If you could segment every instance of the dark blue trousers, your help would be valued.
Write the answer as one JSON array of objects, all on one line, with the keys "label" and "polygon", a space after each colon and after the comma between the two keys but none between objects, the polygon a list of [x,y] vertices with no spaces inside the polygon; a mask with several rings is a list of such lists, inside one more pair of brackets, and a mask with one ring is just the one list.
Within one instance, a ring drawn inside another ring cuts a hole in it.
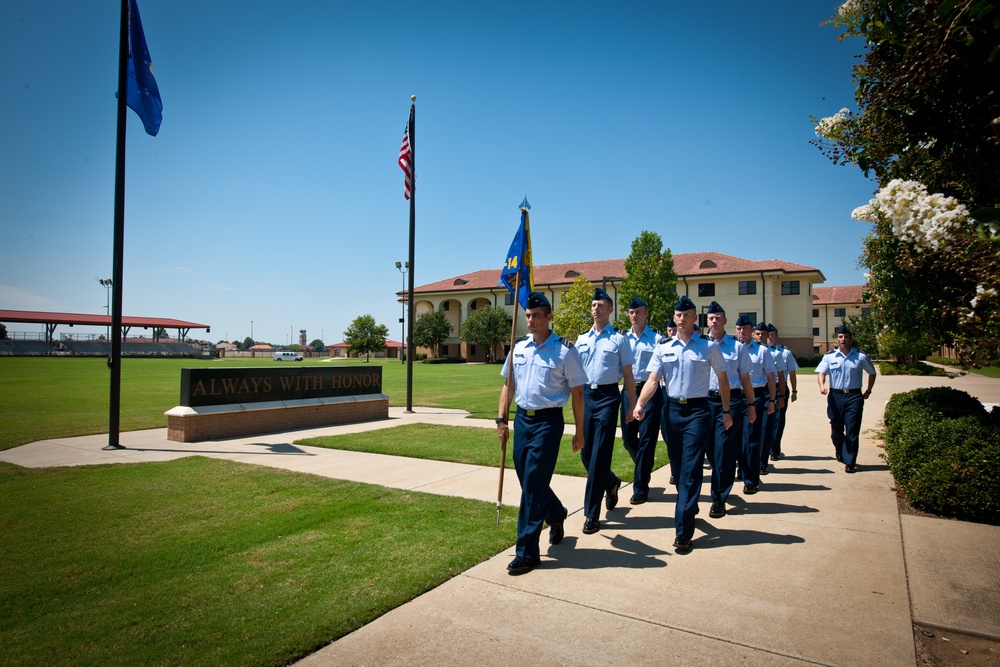
[{"label": "dark blue trousers", "polygon": [[711,493],[713,500],[718,499],[725,503],[733,487],[738,457],[742,447],[742,437],[744,417],[747,412],[747,405],[741,392],[732,393],[729,407],[732,419],[732,426],[727,430],[724,425],[721,398],[709,398],[709,407],[712,413],[713,437],[708,449],[712,464]]},{"label": "dark blue trousers", "polygon": [[828,395],[828,415],[830,419],[833,445],[840,453],[844,465],[856,465],[859,448],[859,438],[863,413],[864,399],[860,391],[845,393],[830,389]]},{"label": "dark blue trousers", "polygon": [[[632,409],[625,391],[621,392],[622,409],[620,422],[624,447],[631,457],[635,465],[633,492],[647,494],[649,490],[649,482],[655,459],[655,449],[661,422],[662,400],[662,393],[658,387],[645,407],[645,416],[644,420],[626,423],[625,415]],[[637,386],[637,399],[641,388]]]},{"label": "dark blue trousers", "polygon": [[762,430],[762,441],[760,455],[760,467],[766,467],[769,461],[769,456],[774,446],[781,417],[782,410],[775,405],[774,413],[769,416]]},{"label": "dark blue trousers", "polygon": [[777,455],[781,453],[781,443],[786,421],[787,409],[790,404],[790,395],[786,394],[785,399],[785,407],[780,412],[776,429],[774,440],[772,444],[771,452],[772,458],[777,458]]},{"label": "dark blue trousers", "polygon": [[680,404],[674,399],[668,398],[668,451],[672,461],[677,461],[677,498],[675,508],[675,531],[677,537],[692,538],[694,531],[695,519],[703,478],[703,461],[707,445],[712,435],[712,417],[707,398],[689,399],[686,404]]},{"label": "dark blue trousers", "polygon": [[617,385],[604,385],[592,390],[588,384],[584,386],[584,445],[580,453],[582,462],[588,473],[584,503],[584,516],[598,521],[601,516],[601,503],[605,493],[612,485],[618,486],[620,480],[611,470],[611,465],[621,397]]},{"label": "dark blue trousers", "polygon": [[742,449],[738,462],[744,484],[751,484],[757,487],[760,483],[761,453],[763,449],[763,442],[768,423],[773,416],[767,414],[765,403],[768,395],[764,391],[757,396],[755,391],[755,409],[757,417],[753,425],[749,421],[748,409],[743,418]]},{"label": "dark blue trousers", "polygon": [[527,559],[534,559],[540,556],[539,542],[544,522],[551,524],[563,521],[566,510],[549,486],[555,468],[564,426],[562,409],[546,410],[533,417],[529,417],[524,410],[518,407],[514,424],[514,436],[513,459],[521,490],[516,548],[516,554]]},{"label": "dark blue trousers", "polygon": [[662,406],[661,411],[661,434],[667,450],[671,476],[676,480],[678,473],[679,454],[675,455],[671,450],[668,428],[670,404],[666,397],[666,390],[661,386],[659,393]]}]

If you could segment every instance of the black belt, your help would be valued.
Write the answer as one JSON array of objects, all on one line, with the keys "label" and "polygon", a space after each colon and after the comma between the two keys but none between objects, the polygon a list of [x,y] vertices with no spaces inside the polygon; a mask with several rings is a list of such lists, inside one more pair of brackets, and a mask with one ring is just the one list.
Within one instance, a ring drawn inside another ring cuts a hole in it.
[{"label": "black belt", "polygon": [[768,389],[767,386],[763,386],[759,387],[754,387],[754,392],[755,396],[759,396],[764,395],[768,393]]},{"label": "black belt", "polygon": [[517,406],[517,412],[529,417],[542,416],[548,414],[557,412],[561,413],[563,409],[562,407],[557,407],[538,409],[525,409],[519,406]]},{"label": "black belt", "polygon": [[702,405],[707,403],[707,397],[682,398],[667,397],[667,400],[672,403],[680,405]]},{"label": "black belt", "polygon": [[854,389],[831,389],[832,392],[843,394],[859,394],[863,392],[859,387]]},{"label": "black belt", "polygon": [[613,389],[617,390],[618,386],[618,383],[613,383],[596,385],[592,383],[583,385],[588,389],[595,390],[608,390]]},{"label": "black belt", "polygon": [[635,383],[635,387],[638,391],[639,390],[646,384],[646,381],[640,381]]},{"label": "black belt", "polygon": [[[735,397],[743,397],[744,393],[742,389],[730,389],[730,395],[731,399]],[[709,390],[709,398],[716,398],[721,400],[722,396],[721,391],[715,391]]]}]

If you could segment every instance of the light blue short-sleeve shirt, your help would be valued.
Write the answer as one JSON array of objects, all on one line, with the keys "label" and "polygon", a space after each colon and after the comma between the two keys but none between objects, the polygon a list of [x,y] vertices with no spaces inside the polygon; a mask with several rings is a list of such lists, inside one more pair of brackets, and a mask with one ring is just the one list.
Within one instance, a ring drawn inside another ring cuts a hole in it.
[{"label": "light blue short-sleeve shirt", "polygon": [[838,347],[824,355],[816,369],[817,374],[823,373],[829,375],[829,388],[838,390],[861,389],[864,371],[871,375],[876,375],[875,367],[867,355],[856,348],[852,348],[847,356],[841,353]]},{"label": "light blue short-sleeve shirt", "polygon": [[695,334],[686,345],[675,337],[657,346],[653,356],[646,369],[649,372],[655,372],[664,379],[668,398],[702,398],[708,396],[710,378],[711,374],[727,372],[727,367],[721,350],[705,336]]},{"label": "light blue short-sleeve shirt", "polygon": [[633,367],[633,376],[637,383],[646,381],[649,374],[646,368],[654,353],[656,346],[667,339],[647,326],[638,337],[630,328],[624,335],[632,349],[634,362]]},{"label": "light blue short-sleeve shirt", "polygon": [[592,328],[578,337],[575,346],[584,365],[589,383],[599,385],[616,384],[622,379],[624,366],[631,366],[634,362],[632,349],[624,336],[608,323],[599,333]]},{"label": "light blue short-sleeve shirt", "polygon": [[[750,373],[750,359],[744,344],[733,336],[727,334],[717,341],[712,340],[720,349],[726,362],[729,384],[731,389],[741,389],[742,385],[740,378],[741,373]],[[719,391],[718,377],[714,373],[710,375],[710,390]]]},{"label": "light blue short-sleeve shirt", "polygon": [[533,410],[565,406],[569,400],[571,388],[584,384],[587,378],[578,352],[555,334],[551,334],[542,344],[536,345],[530,335],[517,341],[501,372],[502,377],[508,377],[508,363],[513,367],[515,387],[514,401],[520,408]]}]

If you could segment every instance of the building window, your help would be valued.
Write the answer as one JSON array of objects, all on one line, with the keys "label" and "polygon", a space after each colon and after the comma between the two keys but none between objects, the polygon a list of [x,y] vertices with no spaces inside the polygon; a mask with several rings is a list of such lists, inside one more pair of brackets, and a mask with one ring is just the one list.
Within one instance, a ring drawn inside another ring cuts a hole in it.
[{"label": "building window", "polygon": [[753,312],[740,312],[737,317],[745,317],[752,322],[755,323],[757,322],[757,314],[754,310]]},{"label": "building window", "polygon": [[739,295],[752,295],[756,294],[756,280],[750,280],[748,281],[739,281]]},{"label": "building window", "polygon": [[868,317],[870,313],[870,309],[868,308],[861,308],[861,316],[864,317]]},{"label": "building window", "polygon": [[447,344],[443,344],[442,346],[441,344],[441,350],[442,356],[448,356],[449,352],[449,347]]},{"label": "building window", "polygon": [[818,337],[820,334],[820,328],[818,327],[814,327],[812,331],[813,331],[813,334],[811,334],[815,337]]},{"label": "building window", "polygon": [[834,317],[836,317],[841,318],[846,317],[846,308],[835,308],[834,311]]},{"label": "building window", "polygon": [[698,315],[698,326],[703,329],[703,333],[707,332],[707,326],[708,328],[707,319],[707,314],[702,313]]},{"label": "building window", "polygon": [[715,297],[715,283],[698,283],[698,295],[700,298],[709,297]]},{"label": "building window", "polygon": [[800,281],[782,281],[781,290],[781,295],[796,295],[800,294]]},{"label": "building window", "polygon": [[472,301],[470,305],[470,311],[475,311],[477,308],[477,303],[476,301]]},{"label": "building window", "polygon": [[819,354],[820,352],[820,348],[817,344],[817,346],[814,346],[813,349],[814,354]]},{"label": "building window", "polygon": [[476,347],[475,345],[471,345],[470,348],[470,353],[469,351],[470,356],[475,356],[476,354]]},{"label": "building window", "polygon": [[506,306],[510,306],[514,304],[514,299],[513,294],[512,294],[508,291],[505,295],[505,297],[504,302]]},{"label": "building window", "polygon": [[442,305],[442,311],[449,311],[450,309],[450,303],[449,301],[445,301]]},{"label": "building window", "polygon": [[812,316],[813,318],[817,318],[820,316],[820,312],[819,309],[813,309],[812,312]]}]

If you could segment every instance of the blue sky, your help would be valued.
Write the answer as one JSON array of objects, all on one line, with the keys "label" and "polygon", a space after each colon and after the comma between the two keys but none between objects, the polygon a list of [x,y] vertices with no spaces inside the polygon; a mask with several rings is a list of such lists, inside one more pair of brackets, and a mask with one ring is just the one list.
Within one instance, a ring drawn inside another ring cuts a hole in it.
[{"label": "blue sky", "polygon": [[[525,194],[530,200],[534,257],[537,264],[625,257],[641,231],[655,230],[675,253],[716,251],[755,260],[782,259],[820,268],[830,286],[864,282],[856,263],[868,226],[851,220],[851,210],[869,200],[875,187],[856,168],[836,167],[807,142],[814,137],[809,115],[827,116],[854,104],[850,69],[863,44],[835,41],[833,27],[818,25],[836,12],[837,2],[795,0],[771,3],[590,2],[319,2],[138,0],[164,108],[159,136],[147,136],[134,112],[128,118],[124,315],[180,318],[210,324],[212,341],[248,337],[283,345],[305,328],[309,338],[335,343],[356,315],[371,314],[398,340],[402,277],[393,264],[407,258],[408,207],[396,161],[412,94],[417,94],[417,182],[416,285],[500,265],[519,221],[518,206]],[[118,3],[111,0],[3,0],[0,17],[0,308],[104,313],[112,260]],[[31,325],[8,325],[11,331],[43,330]]]}]

